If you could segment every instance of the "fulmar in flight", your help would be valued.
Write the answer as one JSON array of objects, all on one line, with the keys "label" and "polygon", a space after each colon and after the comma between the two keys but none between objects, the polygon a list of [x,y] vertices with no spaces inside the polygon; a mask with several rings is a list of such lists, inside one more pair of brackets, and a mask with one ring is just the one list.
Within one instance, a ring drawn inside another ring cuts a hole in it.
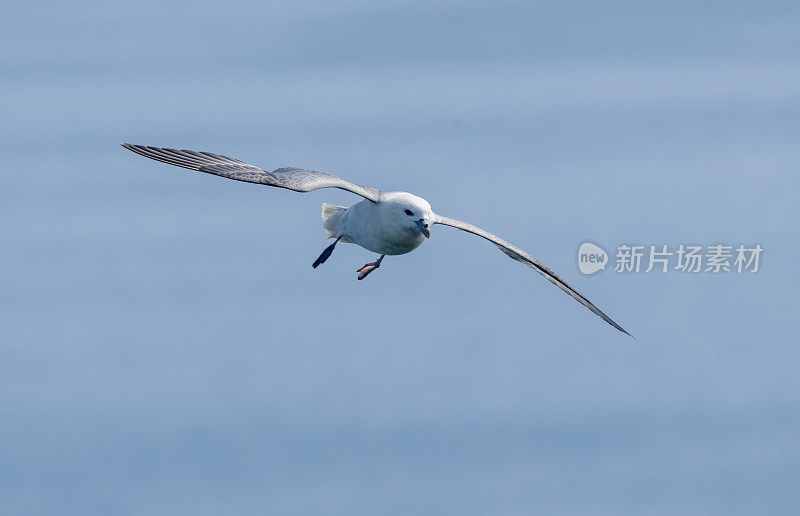
[{"label": "fulmar in flight", "polygon": [[323,188],[337,188],[357,194],[365,199],[347,208],[323,203],[322,208],[323,226],[329,237],[335,239],[312,264],[315,269],[330,257],[337,243],[353,243],[380,255],[377,260],[358,269],[358,279],[362,280],[379,267],[385,255],[400,255],[414,251],[430,234],[432,225],[439,224],[453,227],[479,236],[494,244],[509,257],[530,267],[616,329],[626,334],[631,335],[571,286],[525,251],[491,233],[471,224],[436,214],[426,200],[406,192],[384,192],[352,183],[330,174],[298,168],[281,168],[271,171],[231,158],[211,153],[136,145],[124,143],[123,147],[140,155],[169,164],[241,181],[283,188],[299,192],[307,192]]}]

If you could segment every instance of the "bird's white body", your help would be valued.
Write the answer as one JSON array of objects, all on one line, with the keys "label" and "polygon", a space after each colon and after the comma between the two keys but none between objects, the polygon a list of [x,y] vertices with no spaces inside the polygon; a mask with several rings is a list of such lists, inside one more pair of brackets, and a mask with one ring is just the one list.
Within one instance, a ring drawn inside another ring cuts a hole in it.
[{"label": "bird's white body", "polygon": [[417,223],[420,219],[426,229],[432,223],[433,213],[428,202],[421,198],[406,192],[383,192],[378,202],[363,200],[348,208],[328,205],[323,205],[323,224],[330,238],[339,238],[341,242],[350,242],[382,255],[400,255],[413,251],[426,239],[425,235],[421,232]]}]

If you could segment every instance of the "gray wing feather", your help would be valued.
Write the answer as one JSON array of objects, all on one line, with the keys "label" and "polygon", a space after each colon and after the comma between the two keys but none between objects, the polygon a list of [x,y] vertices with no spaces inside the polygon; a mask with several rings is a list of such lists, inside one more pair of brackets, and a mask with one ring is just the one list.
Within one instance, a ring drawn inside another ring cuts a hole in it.
[{"label": "gray wing feather", "polygon": [[529,254],[523,250],[487,231],[468,223],[442,216],[436,215],[434,223],[453,227],[479,236],[493,243],[509,257],[534,269],[577,301],[616,329],[632,337],[630,334],[587,299],[552,271]]},{"label": "gray wing feather", "polygon": [[298,168],[280,168],[270,172],[236,159],[212,153],[137,145],[123,143],[123,147],[145,157],[180,167],[216,175],[235,180],[283,188],[299,192],[307,192],[322,188],[337,188],[354,193],[374,202],[378,200],[380,192],[375,189],[355,184],[330,174]]}]

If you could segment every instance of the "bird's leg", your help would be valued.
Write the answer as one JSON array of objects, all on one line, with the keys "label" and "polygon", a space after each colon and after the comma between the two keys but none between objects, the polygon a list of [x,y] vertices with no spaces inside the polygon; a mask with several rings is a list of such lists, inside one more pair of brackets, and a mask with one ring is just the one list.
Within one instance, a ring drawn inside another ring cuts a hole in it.
[{"label": "bird's leg", "polygon": [[335,246],[338,242],[341,237],[340,235],[331,245],[324,249],[320,256],[318,257],[312,265],[313,268],[317,268],[317,267],[325,262],[331,255],[333,251]]},{"label": "bird's leg", "polygon": [[380,264],[383,259],[385,255],[381,255],[375,262],[369,263],[357,270],[359,273],[358,280],[362,280],[374,270],[380,267]]}]

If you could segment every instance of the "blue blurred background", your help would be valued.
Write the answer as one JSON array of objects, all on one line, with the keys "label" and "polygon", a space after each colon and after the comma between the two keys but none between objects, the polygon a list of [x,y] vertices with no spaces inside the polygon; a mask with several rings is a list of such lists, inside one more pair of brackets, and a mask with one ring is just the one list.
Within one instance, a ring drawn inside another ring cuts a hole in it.
[{"label": "blue blurred background", "polygon": [[[800,6],[795,2],[314,2],[11,2],[0,17],[0,215],[0,514],[797,514],[800,509],[800,351],[797,346],[798,166],[800,151]],[[353,204],[357,197],[331,189],[300,195],[195,173],[143,159],[118,146],[122,141],[219,152],[270,168],[292,165],[327,171],[386,190],[404,189],[426,197],[437,212],[476,223],[534,253],[639,338],[624,337],[530,270],[479,239],[439,225],[420,250],[389,259],[365,281],[357,282],[355,269],[376,257],[356,246],[340,245],[324,267],[309,267],[325,246],[319,203]],[[757,274],[603,273],[588,278],[577,271],[575,250],[587,238],[612,250],[617,244],[760,243],[765,250]]]}]

